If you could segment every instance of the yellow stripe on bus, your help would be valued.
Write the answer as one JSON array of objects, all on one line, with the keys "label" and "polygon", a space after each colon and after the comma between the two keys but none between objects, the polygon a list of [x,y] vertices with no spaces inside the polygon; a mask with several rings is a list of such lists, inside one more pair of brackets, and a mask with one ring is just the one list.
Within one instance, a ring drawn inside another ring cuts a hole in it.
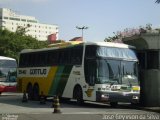
[{"label": "yellow stripe on bus", "polygon": [[42,90],[44,94],[47,95],[48,95],[49,90],[52,84],[52,80],[53,81],[57,71],[58,67],[59,66],[54,67],[56,66],[52,67],[51,67],[47,76],[48,77],[23,77],[18,79],[23,79],[22,86],[22,91],[20,92],[22,92],[27,89],[27,86],[29,82],[30,84],[31,82],[32,86],[36,83],[38,83],[40,90],[39,88],[40,91],[39,92],[40,94]]},{"label": "yellow stripe on bus", "polygon": [[[41,89],[45,90],[45,92],[47,95],[52,84],[52,82],[55,77],[58,67],[59,66],[55,67],[51,67],[51,68],[48,74],[47,78],[46,85],[44,85],[43,84],[44,88]],[[44,86],[48,86],[49,87],[46,87]]]}]

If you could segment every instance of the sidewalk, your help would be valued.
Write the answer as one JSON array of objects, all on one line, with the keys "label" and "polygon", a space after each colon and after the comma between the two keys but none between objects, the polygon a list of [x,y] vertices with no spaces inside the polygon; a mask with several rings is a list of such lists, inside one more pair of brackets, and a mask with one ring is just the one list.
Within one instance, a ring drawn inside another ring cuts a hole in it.
[{"label": "sidewalk", "polygon": [[147,111],[155,112],[160,113],[160,107],[145,107],[138,104],[139,105],[132,105],[133,108]]},{"label": "sidewalk", "polygon": [[160,113],[160,107],[140,107],[143,109],[147,111],[150,111]]}]

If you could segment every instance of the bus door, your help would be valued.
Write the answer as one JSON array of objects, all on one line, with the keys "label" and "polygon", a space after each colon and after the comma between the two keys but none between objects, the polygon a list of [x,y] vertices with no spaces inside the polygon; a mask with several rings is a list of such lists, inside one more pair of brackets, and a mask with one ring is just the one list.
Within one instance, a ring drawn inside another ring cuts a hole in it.
[{"label": "bus door", "polygon": [[96,60],[92,59],[86,59],[85,62],[85,68],[84,66],[85,72],[85,80],[87,84],[84,89],[84,93],[85,91],[84,96],[86,99],[87,100],[95,100],[96,96],[95,97],[96,93],[95,95],[95,89],[96,75]]}]

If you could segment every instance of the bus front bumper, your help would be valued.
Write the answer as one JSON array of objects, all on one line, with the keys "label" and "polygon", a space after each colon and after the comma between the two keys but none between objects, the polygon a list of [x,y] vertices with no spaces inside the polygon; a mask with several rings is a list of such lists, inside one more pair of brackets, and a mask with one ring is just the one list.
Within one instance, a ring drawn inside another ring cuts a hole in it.
[{"label": "bus front bumper", "polygon": [[139,93],[127,92],[107,92],[97,91],[96,94],[96,101],[99,102],[126,102],[135,103],[139,103],[139,99],[140,95]]},{"label": "bus front bumper", "polygon": [[0,92],[16,92],[16,86],[0,86]]},{"label": "bus front bumper", "polygon": [[0,85],[0,92],[3,92],[5,88],[5,86]]}]

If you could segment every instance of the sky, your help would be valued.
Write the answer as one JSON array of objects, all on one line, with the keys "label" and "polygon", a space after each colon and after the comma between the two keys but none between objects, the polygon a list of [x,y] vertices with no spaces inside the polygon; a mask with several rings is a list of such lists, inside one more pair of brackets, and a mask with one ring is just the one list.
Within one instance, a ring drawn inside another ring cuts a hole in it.
[{"label": "sky", "polygon": [[0,8],[8,8],[13,10],[20,14],[29,16],[33,16],[37,18],[41,23],[54,24],[59,25],[59,39],[68,40],[82,35],[82,31],[77,29],[76,26],[82,27],[85,26],[89,28],[83,31],[84,35],[84,41],[104,41],[105,38],[114,35],[113,32],[122,31],[127,28],[139,28],[139,26],[146,26],[146,24],[152,24],[152,27],[156,28],[160,28],[160,4],[155,3],[156,0],[0,0]]}]

